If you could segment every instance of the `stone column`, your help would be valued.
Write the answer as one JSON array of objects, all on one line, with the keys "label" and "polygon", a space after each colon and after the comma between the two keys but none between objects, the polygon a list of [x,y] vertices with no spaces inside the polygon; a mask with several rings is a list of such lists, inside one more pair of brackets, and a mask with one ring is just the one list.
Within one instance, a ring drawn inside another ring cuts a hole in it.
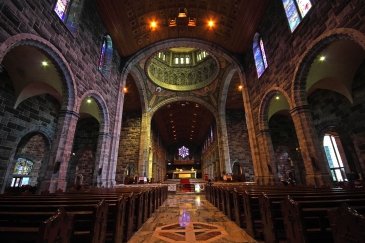
[{"label": "stone column", "polygon": [[98,142],[95,161],[94,179],[93,182],[99,187],[107,187],[111,183],[109,182],[108,181],[108,161],[110,150],[109,152],[110,146],[110,142],[111,138],[109,133],[101,132],[100,131],[98,138]]},{"label": "stone column", "polygon": [[259,153],[260,159],[261,175],[260,175],[258,180],[260,184],[274,184],[277,176],[276,164],[276,160],[274,151],[272,143],[271,136],[269,129],[264,129],[259,132],[257,137],[259,142],[260,155]]},{"label": "stone column", "polygon": [[227,173],[232,173],[232,171],[230,161],[229,146],[228,141],[228,137],[226,123],[226,119],[225,112],[220,112],[219,117],[219,121],[217,121],[217,137],[219,152],[219,162],[220,174],[222,174],[224,170]]},{"label": "stone column", "polygon": [[79,118],[79,114],[73,111],[60,111],[59,116],[57,127],[57,131],[56,136],[53,142],[51,150],[50,163],[49,161],[50,166],[53,171],[52,177],[50,182],[49,191],[52,192],[56,191],[58,189],[65,191],[67,184],[66,178],[67,174],[67,171],[71,155],[73,143],[77,122]]},{"label": "stone column", "polygon": [[138,167],[138,172],[139,176],[145,176],[149,177],[153,175],[149,173],[152,171],[152,161],[153,159],[151,155],[152,155],[152,150],[150,141],[151,131],[151,118],[149,113],[147,112],[146,112],[142,114],[141,128],[139,156]]},{"label": "stone column", "polygon": [[313,123],[310,110],[308,104],[303,106],[295,107],[290,111],[294,124],[297,136],[299,143],[300,149],[304,164],[306,172],[306,184],[316,186],[329,185],[331,184],[331,180],[327,163],[324,153],[323,147],[320,142]]}]

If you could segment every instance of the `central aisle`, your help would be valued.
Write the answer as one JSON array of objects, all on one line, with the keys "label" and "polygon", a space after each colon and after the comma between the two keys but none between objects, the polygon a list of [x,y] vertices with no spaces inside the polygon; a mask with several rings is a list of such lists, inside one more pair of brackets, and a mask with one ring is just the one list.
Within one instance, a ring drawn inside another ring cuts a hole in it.
[{"label": "central aisle", "polygon": [[169,195],[168,198],[160,208],[152,215],[135,235],[131,238],[130,243],[156,243],[169,242],[190,243],[197,242],[201,243],[208,242],[224,243],[227,242],[256,242],[242,229],[238,227],[235,223],[230,220],[221,212],[206,200],[204,195],[187,194],[181,195]]}]

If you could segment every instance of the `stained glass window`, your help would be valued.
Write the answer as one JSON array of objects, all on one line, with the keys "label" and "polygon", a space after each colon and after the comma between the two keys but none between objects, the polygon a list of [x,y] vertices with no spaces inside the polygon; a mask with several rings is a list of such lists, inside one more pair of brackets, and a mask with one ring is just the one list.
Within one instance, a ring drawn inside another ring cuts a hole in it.
[{"label": "stained glass window", "polygon": [[103,39],[101,50],[100,49],[100,54],[98,68],[103,74],[104,75],[109,75],[111,69],[111,65],[113,52],[112,41],[110,36],[109,35],[105,35]]},{"label": "stained glass window", "polygon": [[67,12],[70,2],[70,0],[57,0],[56,4],[55,5],[54,10],[61,20],[65,21],[67,16]]},{"label": "stained glass window", "polygon": [[12,181],[11,182],[11,187],[19,187],[23,185],[28,185],[30,182],[30,178],[29,176],[32,170],[33,166],[33,162],[29,160],[22,158],[18,158],[14,168]]},{"label": "stained glass window", "polygon": [[30,161],[23,158],[18,158],[17,162],[16,162],[13,174],[20,175],[29,175],[29,174],[31,171],[33,166],[33,162]]},{"label": "stained glass window", "polygon": [[282,0],[283,4],[288,21],[291,31],[293,32],[311,8],[312,6],[310,0]]},{"label": "stained glass window", "polygon": [[336,140],[335,136],[328,134],[327,133],[324,137],[323,141],[323,145],[325,153],[330,169],[332,177],[334,181],[344,181],[346,178],[345,170],[343,161],[341,155],[339,151],[339,146],[343,146],[342,145],[337,143]]},{"label": "stained glass window", "polygon": [[268,66],[267,62],[266,53],[265,55],[264,45],[262,39],[258,33],[255,34],[253,45],[253,50],[256,68],[257,72],[259,78],[260,77]]},{"label": "stained glass window", "polygon": [[81,10],[82,12],[83,0],[57,0],[54,7],[54,11],[60,19],[64,22],[68,29],[72,32],[76,32],[78,26]]},{"label": "stained glass window", "polygon": [[189,149],[184,146],[182,146],[182,147],[178,149],[179,156],[183,157],[181,158],[187,158],[185,157],[189,156]]}]

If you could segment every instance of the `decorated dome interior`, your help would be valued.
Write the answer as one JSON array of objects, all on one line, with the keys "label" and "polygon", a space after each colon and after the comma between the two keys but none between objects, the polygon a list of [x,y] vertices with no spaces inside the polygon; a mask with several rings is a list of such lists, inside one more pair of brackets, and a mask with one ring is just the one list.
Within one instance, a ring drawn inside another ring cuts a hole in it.
[{"label": "decorated dome interior", "polygon": [[216,78],[219,69],[218,64],[211,54],[204,50],[188,47],[177,47],[175,48],[171,48],[167,50],[163,50],[156,53],[149,59],[147,66],[147,74],[151,81],[157,85],[168,90],[181,91],[188,91],[202,88],[211,83]]}]

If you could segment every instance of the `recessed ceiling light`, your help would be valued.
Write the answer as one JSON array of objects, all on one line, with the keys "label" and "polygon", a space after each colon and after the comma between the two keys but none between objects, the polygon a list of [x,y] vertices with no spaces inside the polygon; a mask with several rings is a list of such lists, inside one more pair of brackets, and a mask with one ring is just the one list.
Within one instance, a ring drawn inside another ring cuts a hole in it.
[{"label": "recessed ceiling light", "polygon": [[47,67],[49,65],[48,61],[45,61],[45,60],[41,62],[41,64],[43,67]]},{"label": "recessed ceiling light", "polygon": [[326,60],[326,56],[323,56],[323,55],[319,57],[319,61],[323,62],[324,61]]}]

